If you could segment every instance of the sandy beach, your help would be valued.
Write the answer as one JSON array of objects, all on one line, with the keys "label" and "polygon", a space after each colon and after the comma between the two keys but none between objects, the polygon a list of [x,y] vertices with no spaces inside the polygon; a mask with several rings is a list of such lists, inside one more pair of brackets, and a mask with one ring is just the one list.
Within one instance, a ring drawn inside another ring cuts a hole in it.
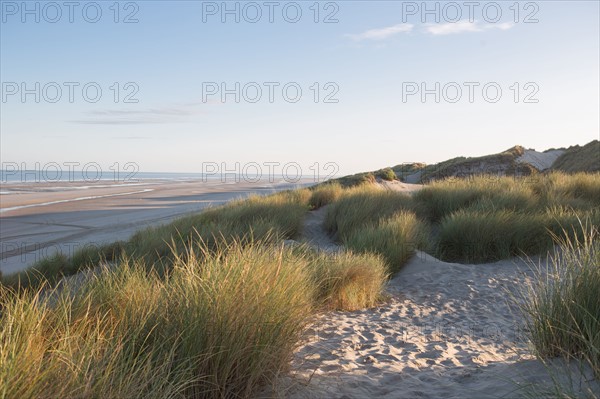
[{"label": "sandy beach", "polygon": [[151,180],[128,184],[113,184],[100,181],[93,184],[67,182],[3,185],[0,197],[0,269],[4,275],[24,269],[39,259],[59,251],[69,255],[82,246],[95,245],[126,239],[139,229],[149,226],[168,222],[182,215],[199,211],[207,206],[218,205],[230,200],[254,194],[267,194],[309,183],[305,181],[295,184],[283,182],[270,183],[266,181],[255,183],[244,182],[234,183],[217,181],[185,180],[180,181],[162,180]]}]

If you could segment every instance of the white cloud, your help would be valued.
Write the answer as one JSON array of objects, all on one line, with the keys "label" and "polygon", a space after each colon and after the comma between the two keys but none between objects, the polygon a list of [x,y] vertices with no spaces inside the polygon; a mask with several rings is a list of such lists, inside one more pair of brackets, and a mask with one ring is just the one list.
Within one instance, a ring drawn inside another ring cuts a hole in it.
[{"label": "white cloud", "polygon": [[[425,24],[425,32],[437,36],[470,32],[480,32],[493,29],[506,30],[513,28],[514,24],[509,22],[503,23],[489,23],[483,24],[476,20],[471,22],[467,20],[459,20],[461,21],[438,24]],[[400,33],[409,33],[413,31],[414,24],[398,24],[392,26],[376,29],[371,29],[358,34],[346,34],[345,36],[350,38],[355,41],[362,41],[367,40],[382,41]]]},{"label": "white cloud", "polygon": [[488,24],[482,25],[477,21],[469,22],[467,19],[452,23],[436,24],[427,24],[425,29],[427,33],[434,35],[445,35],[462,33],[467,32],[479,32],[492,29],[509,30],[515,25],[511,23]]},{"label": "white cloud", "polygon": [[495,25],[489,25],[489,28],[496,28],[502,30],[506,30],[510,29],[515,25],[512,23],[506,22],[508,23],[503,23]]},{"label": "white cloud", "polygon": [[169,106],[165,106],[154,108],[107,109],[95,110],[84,113],[86,116],[84,119],[72,120],[68,122],[79,124],[90,125],[127,125],[150,124],[176,123],[188,121],[190,117],[205,114],[204,108],[200,108],[200,103],[185,103]]},{"label": "white cloud", "polygon": [[460,21],[455,23],[431,24],[427,25],[425,29],[429,33],[433,35],[444,35],[461,33],[466,32],[476,32],[481,30],[474,21],[473,23],[467,21]]},{"label": "white cloud", "polygon": [[390,37],[399,33],[407,33],[412,31],[414,25],[410,24],[398,24],[393,26],[377,29],[368,30],[359,34],[351,34],[345,35],[356,41],[369,40],[384,40]]}]

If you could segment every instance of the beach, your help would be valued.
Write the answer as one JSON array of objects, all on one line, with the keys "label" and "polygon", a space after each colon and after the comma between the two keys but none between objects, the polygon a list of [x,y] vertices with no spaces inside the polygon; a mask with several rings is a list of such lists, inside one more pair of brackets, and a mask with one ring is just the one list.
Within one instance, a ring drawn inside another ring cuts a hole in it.
[{"label": "beach", "polygon": [[[133,257],[166,250],[167,236],[185,243],[185,234],[199,234],[195,228],[206,222],[204,238],[217,231],[234,237],[225,252],[203,252],[204,259],[179,257],[173,259],[172,278],[166,279],[127,261],[62,280],[56,293],[69,292],[64,307],[77,300],[96,301],[121,317],[120,311],[148,318],[126,325],[133,330],[152,324],[169,326],[177,316],[181,318],[173,333],[162,335],[162,329],[153,329],[158,344],[147,352],[161,355],[164,340],[188,357],[190,348],[206,355],[205,370],[190,369],[190,375],[216,379],[200,389],[215,389],[213,397],[223,397],[239,380],[239,397],[276,398],[497,398],[563,396],[597,398],[600,391],[595,365],[586,358],[541,355],[530,336],[535,329],[524,306],[539,294],[530,288],[547,281],[560,281],[554,244],[533,254],[490,256],[492,245],[480,261],[454,260],[419,243],[419,231],[427,224],[406,211],[407,204],[422,211],[432,198],[444,206],[445,195],[463,187],[498,203],[517,186],[513,180],[503,178],[504,190],[495,190],[497,181],[481,178],[471,180],[435,183],[431,186],[379,180],[347,189],[335,184],[266,195],[299,185],[282,182],[275,184],[205,182],[190,180],[146,181],[129,185],[101,184],[91,187],[74,184],[9,185],[11,194],[2,194],[2,247],[14,242],[15,247],[3,250],[3,273],[16,270],[57,250],[69,255],[77,248],[127,239],[135,231],[238,198],[262,195],[215,212],[193,226],[178,225],[160,234],[150,231],[142,235]],[[574,181],[595,183],[595,176],[579,175],[566,181],[562,174],[545,178],[555,185],[549,195],[532,197],[535,202],[547,198],[571,198],[564,184]],[[74,376],[51,387],[58,397],[71,397],[81,375],[102,374],[105,370],[88,367],[69,370]],[[52,355],[53,369],[62,374],[63,360],[45,338],[19,347],[44,359]],[[369,252],[363,254],[354,240],[341,241],[345,222],[366,217],[358,227],[361,237],[372,235]],[[272,228],[284,233],[285,240],[255,245],[233,241],[237,235],[256,230],[266,240]],[[596,272],[597,258],[583,258],[581,265],[568,255],[569,247],[562,243],[561,257],[571,262],[568,270]],[[156,376],[140,372],[139,381],[128,383],[120,397],[149,397],[137,389]],[[131,362],[128,352],[95,349],[113,340],[94,340],[89,347],[93,352]],[[597,285],[578,285],[568,305],[581,297],[596,301]],[[79,335],[57,330],[56,346],[79,341]],[[19,375],[35,375],[30,361],[18,359]],[[128,345],[135,345],[136,334],[123,329],[115,332]],[[384,237],[373,230],[387,228],[389,221],[403,222]],[[396,249],[408,244],[417,245],[403,261]],[[461,239],[456,248],[472,248],[463,231],[452,235]],[[162,389],[155,397],[168,397],[172,385],[167,375]],[[591,231],[585,251],[594,256],[595,230]],[[368,220],[388,211],[388,221],[374,225]],[[42,269],[51,276],[60,262],[48,262]],[[82,324],[85,328],[105,325],[103,318]],[[239,378],[220,378],[236,373],[242,363],[246,374]],[[215,316],[230,323],[212,330]],[[181,345],[176,337],[183,330],[190,345]],[[99,290],[96,298],[85,293],[82,288]],[[333,233],[327,226],[335,217],[337,232]],[[395,273],[389,255],[401,263]],[[11,314],[22,315],[25,307],[10,309]],[[38,318],[38,313],[27,313],[26,321]],[[28,385],[6,384],[17,389],[28,389]],[[497,239],[510,239],[510,231]],[[49,389],[40,383],[40,393]],[[446,225],[437,226],[441,234]]]},{"label": "beach", "polygon": [[63,182],[15,183],[3,184],[0,196],[0,271],[5,275],[22,270],[38,260],[60,251],[71,256],[77,249],[87,246],[97,246],[119,240],[125,240],[138,230],[150,226],[166,223],[180,216],[200,211],[205,207],[217,205],[253,194],[265,194],[309,184],[308,180],[292,183],[281,180],[272,183],[266,180],[257,183],[213,180],[187,179],[152,179],[129,183],[116,183],[108,181],[84,182]]}]

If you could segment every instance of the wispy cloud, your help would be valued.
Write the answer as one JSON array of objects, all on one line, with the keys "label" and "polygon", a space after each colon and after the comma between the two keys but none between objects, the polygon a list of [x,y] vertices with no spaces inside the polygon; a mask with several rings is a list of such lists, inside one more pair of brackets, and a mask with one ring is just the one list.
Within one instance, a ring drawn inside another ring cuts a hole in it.
[{"label": "wispy cloud", "polygon": [[141,118],[136,120],[128,119],[92,119],[84,120],[86,119],[76,120],[71,120],[67,122],[76,124],[91,125],[129,125],[152,124],[157,124],[172,123],[172,122],[161,120],[157,120],[149,118]]},{"label": "wispy cloud", "polygon": [[414,25],[410,24],[398,24],[393,26],[377,29],[373,29],[357,34],[347,34],[346,36],[356,41],[373,40],[384,40],[390,37],[400,33],[408,33],[412,31]]},{"label": "wispy cloud", "polygon": [[462,21],[440,24],[427,24],[425,28],[426,32],[433,35],[446,35],[473,32],[480,32],[493,29],[506,30],[510,29],[515,25],[511,23],[485,24],[483,25],[476,21],[471,22],[467,20],[460,20]]},{"label": "wispy cloud", "polygon": [[118,137],[120,136],[116,136],[111,138],[114,138],[112,139],[127,140],[149,140],[154,139],[154,137],[146,136],[126,136]]},{"label": "wispy cloud", "polygon": [[118,116],[148,115],[162,115],[181,116],[185,116],[194,114],[193,110],[186,108],[180,107],[182,108],[155,108],[136,110],[96,110],[88,112],[89,115]]},{"label": "wispy cloud", "polygon": [[85,113],[85,118],[81,119],[67,121],[71,123],[86,125],[130,125],[153,124],[179,123],[187,121],[191,116],[205,114],[205,110],[201,110],[198,103],[189,103],[185,104],[158,108],[128,109],[114,109],[94,110]]},{"label": "wispy cloud", "polygon": [[[503,30],[507,30],[512,28],[514,24],[509,22],[492,24],[490,23],[483,24],[477,21],[460,20],[462,21],[438,24],[425,24],[424,28],[422,32],[432,35],[437,36],[463,33],[474,32],[481,32],[494,29]],[[346,34],[345,36],[355,41],[364,41],[368,40],[377,41],[382,41],[400,33],[410,33],[414,31],[414,24],[399,24],[383,28],[369,30],[356,34]]]}]

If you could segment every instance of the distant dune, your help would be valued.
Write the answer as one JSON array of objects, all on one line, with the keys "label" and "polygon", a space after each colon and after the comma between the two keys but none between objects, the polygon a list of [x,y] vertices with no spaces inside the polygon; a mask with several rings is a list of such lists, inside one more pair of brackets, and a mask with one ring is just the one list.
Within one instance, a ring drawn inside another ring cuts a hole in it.
[{"label": "distant dune", "polygon": [[541,152],[534,149],[527,149],[518,145],[500,153],[474,157],[458,157],[434,164],[429,165],[421,163],[405,163],[371,172],[366,172],[340,178],[340,183],[345,186],[350,186],[364,181],[375,180],[392,180],[396,178],[403,182],[410,183],[425,183],[450,177],[465,177],[483,174],[489,174],[503,176],[528,176],[532,174],[556,170],[569,173],[584,172],[595,172],[600,171],[600,141],[595,140],[583,146],[574,146],[567,148],[550,149]]},{"label": "distant dune", "polygon": [[596,172],[600,171],[600,141],[595,140],[582,147],[577,145],[568,148],[564,152],[552,165],[552,169],[570,173],[581,172]]}]

